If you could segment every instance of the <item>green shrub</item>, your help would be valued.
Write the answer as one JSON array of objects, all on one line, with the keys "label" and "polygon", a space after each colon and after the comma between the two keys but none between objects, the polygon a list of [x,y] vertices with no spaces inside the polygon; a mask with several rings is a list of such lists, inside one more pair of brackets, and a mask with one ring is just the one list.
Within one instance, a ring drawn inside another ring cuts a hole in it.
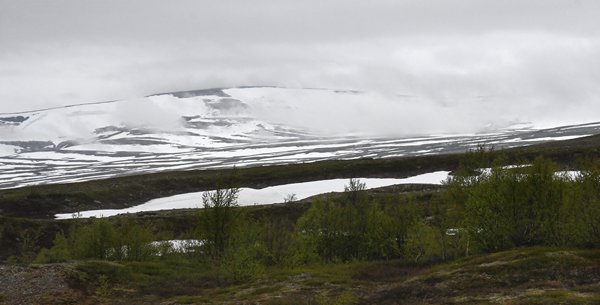
[{"label": "green shrub", "polygon": [[319,262],[321,259],[317,250],[317,241],[307,234],[301,232],[297,232],[292,235],[292,239],[283,262],[286,266],[293,267]]},{"label": "green shrub", "polygon": [[151,243],[153,240],[153,235],[151,229],[148,227],[135,224],[129,222],[125,222],[120,229],[122,237],[120,241],[120,245],[124,250],[124,258],[127,260],[140,261],[147,260],[157,254],[157,249]]},{"label": "green shrub", "polygon": [[277,218],[275,219],[266,219],[262,221],[262,226],[260,234],[263,237],[261,241],[264,245],[266,251],[266,255],[264,263],[267,265],[277,265],[283,263],[288,256],[293,242],[293,226],[295,225],[286,219]]},{"label": "green shrub", "polygon": [[366,225],[357,221],[359,219],[358,210],[355,206],[348,204],[343,204],[330,200],[318,200],[313,203],[311,207],[298,221],[297,228],[297,235],[302,239],[304,244],[313,245],[316,252],[324,261],[345,261],[359,258],[364,230],[361,226]]},{"label": "green shrub", "polygon": [[564,175],[555,174],[554,163],[538,156],[531,166],[515,169],[501,167],[498,162],[490,172],[483,173],[479,176],[456,176],[447,184],[446,198],[463,209],[464,225],[474,246],[484,251],[496,251],[518,246],[548,245],[553,246],[580,246],[595,247],[600,246],[600,173],[595,167],[588,167],[583,169],[580,176],[575,178]]},{"label": "green shrub", "polygon": [[[117,283],[127,283],[133,279],[132,272],[125,266],[114,262],[98,261],[87,261],[78,265],[73,275],[73,279],[77,284],[87,288],[92,288],[94,293],[99,292],[101,293],[108,292],[110,285]],[[100,291],[96,289],[100,287]]]},{"label": "green shrub", "polygon": [[74,241],[73,244],[73,253],[75,257],[80,258],[111,259],[120,258],[124,257],[123,252],[119,244],[119,235],[112,223],[106,219],[95,219],[91,224],[86,226],[75,229],[71,235]]},{"label": "green shrub", "polygon": [[580,176],[575,179],[575,182],[571,189],[570,195],[563,207],[562,211],[564,218],[564,222],[561,227],[562,236],[562,243],[571,245],[600,248],[600,171],[591,167],[590,169],[582,171]]},{"label": "green shrub", "polygon": [[61,231],[55,237],[53,242],[53,246],[49,249],[42,249],[38,254],[34,262],[35,263],[49,263],[64,262],[72,258],[71,247],[67,238]]},{"label": "green shrub", "polygon": [[[296,230],[297,243],[307,246],[310,250],[318,254],[321,259],[328,262],[333,261],[342,261],[370,259],[384,259],[399,256],[399,242],[402,238],[399,234],[402,230],[401,217],[394,218],[376,202],[369,201],[364,191],[365,185],[356,180],[351,179],[341,203],[330,199],[323,199],[315,200],[309,210],[298,220]],[[303,256],[310,253],[304,252]]]},{"label": "green shrub", "polygon": [[385,211],[381,209],[377,203],[371,203],[364,212],[366,217],[365,222],[366,222],[364,235],[362,239],[362,248],[360,257],[370,259],[387,259],[397,257],[400,253],[400,248],[397,239],[397,227],[399,223],[389,216]]},{"label": "green shrub", "polygon": [[136,261],[147,260],[153,257],[157,254],[157,249],[152,243],[154,237],[150,228],[146,226],[142,226],[129,221],[123,221],[119,227],[114,226],[108,219],[94,219],[91,223],[83,226],[73,227],[67,236],[61,232],[56,235],[53,242],[53,246],[49,249],[43,249],[39,252],[35,261],[37,263],[42,263],[63,262],[73,258],[86,259],[134,260]]},{"label": "green shrub", "polygon": [[260,226],[249,221],[244,221],[236,232],[232,235],[230,245],[226,250],[220,262],[221,271],[228,277],[235,281],[248,280],[259,276],[264,273],[265,263],[270,257],[261,237],[262,232]]},{"label": "green shrub", "polygon": [[413,262],[419,263],[435,261],[443,259],[442,239],[442,235],[439,230],[429,225],[421,220],[416,221],[409,227],[404,245],[402,250],[405,258]]},{"label": "green shrub", "polygon": [[109,279],[109,277],[105,275],[100,275],[98,278],[98,284],[96,290],[95,288],[95,293],[96,295],[101,297],[105,297],[109,296],[111,287]]}]

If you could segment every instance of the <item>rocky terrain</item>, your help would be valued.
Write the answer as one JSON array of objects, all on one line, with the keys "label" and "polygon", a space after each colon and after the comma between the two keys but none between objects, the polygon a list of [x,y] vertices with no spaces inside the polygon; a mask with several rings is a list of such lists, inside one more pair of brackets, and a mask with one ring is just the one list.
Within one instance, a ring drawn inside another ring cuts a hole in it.
[{"label": "rocky terrain", "polygon": [[53,265],[34,265],[30,266],[8,265],[0,265],[0,304],[13,305],[70,304],[82,304],[83,294],[80,290],[73,288],[73,274],[74,264],[57,264]]}]

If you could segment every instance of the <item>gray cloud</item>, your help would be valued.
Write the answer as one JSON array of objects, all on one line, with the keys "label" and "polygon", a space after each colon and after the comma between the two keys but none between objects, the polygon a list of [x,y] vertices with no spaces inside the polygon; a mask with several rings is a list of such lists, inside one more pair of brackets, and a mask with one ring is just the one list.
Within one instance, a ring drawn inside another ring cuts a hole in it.
[{"label": "gray cloud", "polygon": [[[326,87],[356,89],[375,92],[421,116],[431,115],[431,124],[441,129],[451,125],[460,130],[477,129],[489,123],[498,124],[515,121],[534,121],[547,124],[597,120],[600,73],[600,23],[596,15],[600,8],[600,2],[571,0],[493,1],[468,0],[442,1],[425,0],[417,1],[332,1],[229,0],[219,1],[78,1],[74,0],[40,1],[0,1],[0,113],[51,106],[103,100],[124,99],[160,92],[220,86],[257,85],[277,85],[293,87]],[[440,120],[436,114],[459,118],[463,121]],[[372,108],[389,105],[370,101]],[[407,124],[405,128],[425,128],[421,125]],[[371,115],[377,117],[390,112],[384,110]],[[412,98],[393,99],[398,95],[408,95]]]}]

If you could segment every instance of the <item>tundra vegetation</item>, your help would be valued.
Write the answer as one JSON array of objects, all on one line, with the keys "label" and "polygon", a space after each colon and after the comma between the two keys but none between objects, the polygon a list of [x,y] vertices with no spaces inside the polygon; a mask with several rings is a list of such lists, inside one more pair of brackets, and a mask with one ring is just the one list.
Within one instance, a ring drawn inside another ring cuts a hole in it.
[{"label": "tundra vegetation", "polygon": [[[25,251],[29,258],[12,258],[13,262],[51,263],[77,261],[80,282],[95,288],[96,295],[110,294],[112,285],[124,285],[145,293],[176,297],[178,302],[201,303],[209,300],[199,295],[207,285],[214,288],[264,279],[266,275],[276,278],[293,274],[310,277],[310,273],[326,274],[341,264],[363,270],[361,263],[382,264],[386,262],[418,269],[441,263],[462,264],[471,257],[528,247],[547,247],[562,249],[600,249],[600,171],[594,162],[580,162],[580,174],[574,175],[557,173],[553,162],[541,157],[521,166],[508,166],[501,156],[489,168],[485,168],[486,152],[478,151],[467,154],[460,166],[444,184],[443,190],[435,193],[425,202],[414,197],[372,196],[358,179],[350,179],[342,196],[321,196],[311,202],[310,207],[298,218],[250,214],[236,204],[238,188],[219,188],[198,199],[204,204],[195,217],[194,225],[182,236],[199,242],[190,242],[183,250],[166,241],[176,234],[142,222],[121,218],[117,221],[109,219],[94,219],[87,223],[73,221],[69,228],[55,235],[53,244],[35,255]],[[358,295],[346,290],[329,295],[313,296],[306,304],[352,304],[358,302]],[[286,201],[287,206],[297,204],[295,199]],[[328,278],[333,281],[345,279]]]}]

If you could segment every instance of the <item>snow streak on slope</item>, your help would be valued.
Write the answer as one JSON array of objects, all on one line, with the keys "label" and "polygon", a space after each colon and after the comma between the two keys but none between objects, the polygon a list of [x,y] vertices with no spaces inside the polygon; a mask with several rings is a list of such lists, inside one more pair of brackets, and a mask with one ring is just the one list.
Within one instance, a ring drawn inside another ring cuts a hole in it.
[{"label": "snow streak on slope", "polygon": [[[316,161],[331,159],[380,158],[416,155],[461,152],[481,144],[492,144],[498,147],[510,147],[584,136],[599,133],[600,123],[596,123],[539,130],[528,128],[492,130],[477,134],[458,134],[411,137],[397,133],[387,120],[369,119],[368,102],[378,96],[352,91],[341,91],[318,89],[292,89],[265,87],[214,89],[161,94],[138,99],[87,104],[35,111],[0,115],[0,188],[10,188],[40,184],[75,182],[124,175],[174,170],[207,169]],[[342,117],[350,115],[352,111],[359,112],[355,117],[361,118],[364,112],[365,119],[354,119],[352,124]],[[349,127],[363,127],[353,132]],[[391,115],[398,110],[390,106]],[[387,128],[388,132],[372,133]]]}]

